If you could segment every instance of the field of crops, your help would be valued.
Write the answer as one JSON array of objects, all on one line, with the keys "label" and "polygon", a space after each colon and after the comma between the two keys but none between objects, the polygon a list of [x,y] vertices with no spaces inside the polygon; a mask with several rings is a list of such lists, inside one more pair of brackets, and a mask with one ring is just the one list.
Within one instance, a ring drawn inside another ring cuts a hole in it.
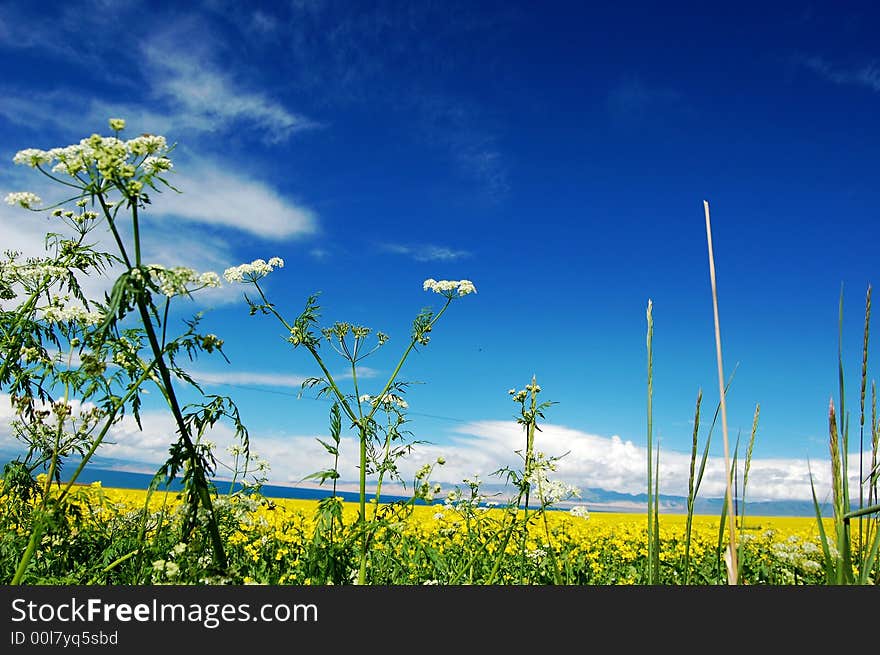
[{"label": "field of crops", "polygon": [[[215,503],[230,564],[222,574],[213,570],[209,544],[194,530],[186,539],[186,518],[179,493],[155,491],[148,499],[145,491],[105,489],[99,483],[75,488],[63,516],[54,516],[49,530],[42,537],[23,582],[27,584],[236,584],[301,585],[354,583],[358,565],[358,504],[345,502],[264,498],[260,494],[219,496]],[[367,578],[368,584],[399,585],[444,584],[545,584],[612,585],[643,584],[647,549],[646,515],[623,513],[591,513],[556,510],[533,514],[524,531],[510,527],[525,525],[522,511],[517,518],[508,510],[448,501],[429,505],[384,505],[370,508],[377,518],[371,535]],[[759,585],[823,584],[825,574],[816,519],[794,517],[748,517],[738,527],[740,539],[741,583]],[[660,584],[725,584],[724,536],[719,517],[696,516],[688,539],[686,515],[660,515]],[[28,526],[20,525],[1,536],[4,579],[11,579],[18,556],[27,545]],[[14,521],[16,503],[4,498],[4,524]],[[326,521],[337,508],[341,513],[338,521]]]}]

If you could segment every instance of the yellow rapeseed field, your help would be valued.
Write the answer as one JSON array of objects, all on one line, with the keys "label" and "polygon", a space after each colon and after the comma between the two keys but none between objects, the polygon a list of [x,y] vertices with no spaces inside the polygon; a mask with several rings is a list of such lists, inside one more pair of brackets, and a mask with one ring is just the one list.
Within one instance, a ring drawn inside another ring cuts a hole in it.
[{"label": "yellow rapeseed field", "polygon": [[[647,515],[635,513],[580,513],[558,510],[529,515],[534,518],[523,531],[505,508],[463,507],[440,503],[416,505],[395,513],[393,505],[379,507],[380,520],[371,523],[370,558],[373,584],[431,584],[435,583],[518,584],[523,575],[540,584],[562,579],[566,584],[641,584],[647,555]],[[220,494],[214,507],[223,517],[225,546],[242,582],[269,584],[321,584],[327,582],[329,570],[352,571],[352,546],[360,541],[357,525],[359,503],[342,501],[342,523],[334,522],[330,531],[317,520],[318,501]],[[816,518],[747,516],[736,528],[742,556],[744,584],[822,584],[825,568]],[[690,534],[683,514],[659,515],[659,558],[666,584],[718,584],[725,576],[721,555],[728,539],[718,516],[695,516]],[[180,520],[181,494],[162,491],[149,495],[146,540],[161,539],[167,544],[152,557],[153,583],[177,583],[205,558],[197,545],[168,542],[169,526]],[[76,486],[68,506],[85,520],[70,534],[84,533],[91,524],[101,533],[113,532],[112,526],[143,510],[148,497],[145,491],[101,487],[98,483]],[[109,566],[107,575],[123,572],[124,563]],[[368,518],[374,517],[375,505],[367,505]],[[351,581],[337,576],[337,583]],[[531,568],[524,575],[524,562]]]}]

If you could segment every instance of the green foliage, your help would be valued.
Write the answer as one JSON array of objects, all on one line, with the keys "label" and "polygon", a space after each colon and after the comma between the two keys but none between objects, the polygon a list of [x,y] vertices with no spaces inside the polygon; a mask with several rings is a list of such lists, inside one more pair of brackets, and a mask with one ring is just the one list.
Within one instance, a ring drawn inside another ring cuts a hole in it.
[{"label": "green foliage", "polygon": [[[231,400],[212,397],[200,407],[181,408],[176,384],[202,391],[178,361],[179,355],[222,354],[222,339],[198,332],[199,314],[187,322],[181,335],[174,337],[169,320],[171,301],[220,284],[218,275],[143,263],[141,256],[141,214],[151,203],[147,190],[175,189],[165,177],[172,167],[170,148],[163,137],[144,135],[125,141],[118,137],[125,121],[111,119],[112,137],[93,135],[73,145],[48,151],[26,149],[14,156],[15,163],[28,166],[74,194],[51,208],[38,209],[39,198],[29,193],[12,193],[6,199],[33,211],[50,211],[50,219],[65,224],[69,234],[50,232],[45,239],[45,256],[22,259],[20,252],[8,252],[0,267],[0,390],[10,393],[16,413],[12,431],[26,451],[10,468],[18,490],[29,487],[21,481],[44,471],[47,480],[34,514],[42,519],[31,523],[29,538],[11,582],[21,583],[43,535],[55,528],[51,518],[63,510],[71,488],[110,430],[129,411],[140,425],[141,393],[147,383],[158,390],[174,420],[179,434],[157,476],[171,480],[182,470],[189,514],[185,535],[195,528],[200,510],[209,518],[200,527],[210,534],[216,566],[225,567],[225,555],[218,528],[213,518],[211,478],[216,461],[199,439],[220,417],[231,419],[247,453],[247,435]],[[115,281],[101,300],[85,294],[85,278],[97,279],[115,273]],[[92,243],[92,235],[101,228],[111,235],[117,251],[103,252]],[[62,471],[70,461],[76,467],[61,493],[49,500],[48,485],[62,481]],[[131,237],[123,237],[125,222],[131,229]]]}]

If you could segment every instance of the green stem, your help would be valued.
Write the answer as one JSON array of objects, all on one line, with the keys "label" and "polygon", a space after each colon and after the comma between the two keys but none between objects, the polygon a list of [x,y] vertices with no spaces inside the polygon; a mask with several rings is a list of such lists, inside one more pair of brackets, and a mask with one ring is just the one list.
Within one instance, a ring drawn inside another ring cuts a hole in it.
[{"label": "green stem", "polygon": [[138,207],[136,198],[128,198],[132,208],[133,239],[135,251],[135,262],[137,267],[140,268],[142,264],[141,249],[141,245],[138,215]]},{"label": "green stem", "polygon": [[[44,508],[48,500],[52,480],[55,475],[59,454],[62,433],[65,421],[70,388],[69,382],[64,382],[64,391],[62,400],[63,408],[58,411],[57,416],[58,423],[55,435],[55,442],[50,461],[44,492],[43,502]],[[68,359],[68,367],[70,366],[73,350],[72,346],[70,352]]]},{"label": "green stem", "polygon": [[361,558],[358,576],[358,585],[364,585],[366,581],[366,562],[369,536],[366,527],[366,509],[365,505],[366,491],[366,443],[367,437],[365,428],[361,424],[360,429],[360,442],[359,446],[360,458],[359,483],[360,498],[359,499],[359,521],[363,536]]},{"label": "green stem", "polygon": [[208,527],[216,562],[220,568],[226,569],[227,563],[222,540],[214,513],[205,473],[202,467],[198,466],[198,455],[183,418],[182,412],[174,390],[170,373],[164,360],[164,354],[158,342],[143,295],[138,294],[137,303],[143,325],[148,337],[173,416],[187,453],[193,465],[193,472],[195,480],[195,487],[199,500],[209,516]]},{"label": "green stem", "polygon": [[96,194],[106,218],[108,225],[127,268],[130,270],[132,266],[123,242],[115,225],[115,220],[112,215],[103,193],[100,193]]},{"label": "green stem", "polygon": [[41,538],[44,526],[43,518],[41,514],[39,520],[35,521],[31,533],[28,544],[14,575],[10,585],[14,586],[20,584],[26,569],[36,550],[37,544]]}]

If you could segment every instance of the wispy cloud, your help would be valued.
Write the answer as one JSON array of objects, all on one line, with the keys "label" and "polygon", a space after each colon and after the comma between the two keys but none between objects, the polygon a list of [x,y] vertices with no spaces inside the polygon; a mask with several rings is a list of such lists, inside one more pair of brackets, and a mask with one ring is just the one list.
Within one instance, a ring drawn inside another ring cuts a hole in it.
[{"label": "wispy cloud", "polygon": [[880,93],[880,65],[873,61],[854,68],[843,68],[835,67],[823,58],[816,56],[802,58],[802,63],[805,67],[826,80],[835,84],[861,86]]},{"label": "wispy cloud", "polygon": [[235,371],[225,372],[216,372],[194,371],[191,376],[198,382],[207,385],[262,385],[274,388],[294,388],[299,389],[308,376],[301,376],[284,374]]},{"label": "wispy cloud", "polygon": [[[126,118],[152,132],[167,134],[169,127],[188,132],[222,133],[246,128],[259,131],[263,140],[272,143],[284,142],[297,132],[317,128],[321,124],[288,107],[272,93],[262,89],[257,75],[245,68],[229,66],[229,54],[219,27],[194,11],[175,12],[174,20],[152,11],[145,17],[146,3],[135,1],[114,3],[88,2],[60,9],[51,21],[31,16],[25,8],[0,8],[0,45],[15,49],[38,48],[51,58],[80,64],[84,80],[99,68],[104,84],[110,83],[106,97],[82,96],[73,85],[33,96],[20,94],[13,88],[4,89],[5,99],[0,111],[9,120],[33,126],[36,120],[61,126],[86,120],[102,125],[110,115]],[[119,47],[101,39],[84,40],[65,37],[85,32],[112,33],[118,25],[139,21],[142,38],[137,46]],[[274,21],[268,13],[255,12],[252,24],[259,29],[271,29]],[[12,33],[8,25],[27,23],[26,37]]]},{"label": "wispy cloud", "polygon": [[156,99],[167,103],[176,119],[175,123],[184,128],[205,131],[228,130],[240,121],[263,130],[265,139],[272,142],[285,141],[295,132],[318,127],[318,123],[291,111],[279,102],[234,80],[211,63],[213,53],[193,53],[191,44],[203,42],[194,38],[197,31],[204,28],[199,25],[176,24],[173,29],[152,39],[142,47],[146,68],[152,81],[151,93]]},{"label": "wispy cloud", "polygon": [[[259,385],[274,389],[295,388],[299,390],[303,382],[312,376],[267,372],[245,371],[203,371],[197,370],[190,373],[197,382],[207,385]],[[376,377],[378,373],[375,369],[359,366],[356,373],[360,379],[368,379]],[[352,378],[350,369],[333,375],[336,380]]]},{"label": "wispy cloud", "polygon": [[415,245],[393,244],[384,244],[380,247],[385,251],[396,254],[407,256],[417,261],[423,262],[432,261],[454,261],[468,257],[472,254],[464,250],[458,250],[444,246],[428,244]]},{"label": "wispy cloud", "polygon": [[215,225],[227,227],[272,239],[286,239],[311,234],[316,230],[317,220],[313,211],[284,197],[267,184],[240,174],[236,174],[216,162],[203,159],[196,159],[187,162],[182,172],[175,174],[171,181],[182,193],[166,192],[155,198],[152,209],[155,214],[177,217],[205,225]]},{"label": "wispy cloud", "polygon": [[493,201],[500,201],[510,192],[510,182],[508,166],[499,141],[498,128],[475,101],[459,97],[454,97],[430,91],[413,91],[407,99],[407,104],[411,107],[420,138],[432,146],[446,152],[458,175],[478,185],[485,197]]}]

